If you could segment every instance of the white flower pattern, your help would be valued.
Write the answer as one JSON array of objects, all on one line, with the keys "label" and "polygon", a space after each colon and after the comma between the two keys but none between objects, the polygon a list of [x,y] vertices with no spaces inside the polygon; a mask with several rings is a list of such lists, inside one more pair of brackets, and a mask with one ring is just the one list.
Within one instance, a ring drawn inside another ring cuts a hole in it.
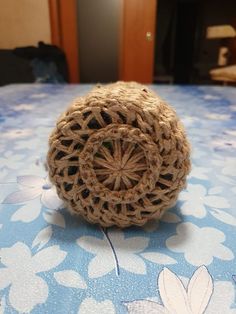
[{"label": "white flower pattern", "polygon": [[117,229],[110,232],[104,232],[104,235],[102,239],[97,238],[90,236],[85,236],[81,237],[77,240],[77,244],[82,248],[87,251],[95,255],[88,265],[88,274],[90,278],[97,278],[105,275],[114,270],[116,270],[118,276],[121,268],[122,268],[129,272],[137,274],[146,274],[146,267],[145,263],[142,258],[138,257],[138,253],[142,252],[148,245],[149,238],[143,237],[137,237],[125,238],[123,232]]},{"label": "white flower pattern", "polygon": [[3,155],[4,156],[0,156],[0,164],[2,168],[6,167],[14,170],[20,168],[25,161],[24,160],[24,156],[20,154],[14,154],[10,151],[6,151]]},{"label": "white flower pattern", "polygon": [[213,261],[214,257],[227,261],[233,260],[234,256],[233,252],[226,246],[222,243],[225,241],[225,236],[223,232],[217,229],[210,227],[206,227],[200,228],[192,223],[186,222],[178,225],[176,229],[177,234],[168,238],[166,241],[166,245],[168,249],[177,253],[183,253],[186,260],[189,263],[195,266],[206,265],[210,265]]},{"label": "white flower pattern", "polygon": [[87,285],[85,281],[78,272],[71,270],[62,270],[64,271],[55,272],[54,275],[55,280],[60,284],[66,287],[78,288],[82,289],[86,289],[87,287]]},{"label": "white flower pattern", "polygon": [[222,174],[228,176],[236,176],[236,158],[230,157],[228,157],[223,160],[219,159],[218,160],[214,160],[214,164],[222,167]]},{"label": "white flower pattern", "polygon": [[[41,204],[49,209],[57,209],[61,207],[64,203],[59,198],[54,187],[46,177],[46,179],[38,176],[26,175],[28,176],[18,176],[17,181],[21,189],[8,195],[4,200],[3,203],[8,204],[24,204],[12,215],[12,221],[18,221],[27,222],[27,223],[32,221],[38,217],[41,211]],[[37,199],[40,198],[40,201]],[[34,208],[34,210],[31,209]]]},{"label": "white flower pattern", "polygon": [[[0,92],[0,270],[0,313],[30,313],[111,314],[128,312],[138,314],[186,314],[190,307],[190,313],[219,314],[236,314],[235,294],[236,280],[235,257],[236,217],[235,211],[236,197],[236,164],[235,151],[236,143],[235,110],[236,88],[215,86],[151,86],[174,106],[186,129],[192,149],[192,170],[188,178],[187,187],[180,196],[177,204],[163,215],[160,221],[154,219],[141,228],[135,227],[119,230],[114,228],[102,229],[68,213],[47,178],[47,173],[44,166],[48,147],[48,137],[55,124],[58,115],[64,112],[66,104],[76,97],[84,94],[92,87],[87,85],[46,84],[42,85],[36,83],[31,85],[18,84],[1,87]],[[196,284],[190,296],[189,288],[191,282]],[[209,272],[203,265],[209,265]]]},{"label": "white flower pattern", "polygon": [[207,173],[211,172],[210,171],[210,169],[206,167],[204,167],[192,166],[192,169],[189,175],[189,178],[193,178],[191,177],[197,178],[203,180],[207,180],[208,178]]},{"label": "white flower pattern", "polygon": [[209,119],[214,120],[219,120],[223,121],[225,120],[229,120],[231,116],[228,114],[223,114],[213,113],[209,113],[205,116]]},{"label": "white flower pattern", "polygon": [[229,208],[230,206],[228,200],[223,197],[217,195],[222,190],[209,189],[208,192],[204,186],[199,184],[188,184],[187,190],[181,193],[179,199],[184,201],[180,208],[183,215],[190,215],[194,216],[198,218],[202,218],[206,216],[207,211],[206,206],[210,207],[221,208]]},{"label": "white flower pattern", "polygon": [[42,250],[32,256],[31,251],[28,246],[21,242],[17,242],[11,248],[1,248],[0,253],[1,263],[6,267],[0,268],[0,289],[4,289],[10,285],[9,294],[9,302],[13,308],[20,312],[29,312],[37,305],[45,302],[48,297],[48,286],[45,280],[43,280],[39,273],[46,272],[59,265],[65,258],[67,253],[63,251],[57,246],[52,246]]},{"label": "white flower pattern", "polygon": [[99,302],[92,298],[85,298],[87,299],[83,300],[81,304],[79,309],[78,314],[93,314],[97,313],[102,314],[116,314],[115,308],[113,304],[110,300],[104,300]]},{"label": "white flower pattern", "polygon": [[216,282],[214,286],[212,278],[205,266],[200,266],[194,273],[190,280],[184,280],[185,282],[181,281],[178,276],[167,268],[164,268],[159,275],[158,284],[159,291],[162,304],[156,302],[151,300],[137,300],[125,303],[129,314],[201,314],[205,313],[209,314],[224,313],[231,314],[236,313],[236,309],[230,309],[234,301],[234,289],[231,282]]}]

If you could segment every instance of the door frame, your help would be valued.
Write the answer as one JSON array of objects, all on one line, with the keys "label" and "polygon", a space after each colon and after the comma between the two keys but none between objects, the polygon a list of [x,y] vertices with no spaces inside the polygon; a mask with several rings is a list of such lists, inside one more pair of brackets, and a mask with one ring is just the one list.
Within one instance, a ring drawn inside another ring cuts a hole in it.
[{"label": "door frame", "polygon": [[119,42],[118,55],[118,78],[119,80],[123,80],[123,59],[124,61],[123,52],[123,44],[124,46],[123,39],[123,35],[124,27],[123,25],[124,21],[123,17],[124,3],[125,0],[120,0],[120,6],[119,11],[120,9],[119,16],[119,26],[118,31],[119,29],[119,36],[118,34],[119,39],[118,44]]},{"label": "door frame", "polygon": [[77,14],[77,7],[76,0],[48,0],[51,31],[51,43],[57,46],[63,50],[66,56],[68,66],[69,76],[69,83],[79,83],[79,64],[78,41]]}]

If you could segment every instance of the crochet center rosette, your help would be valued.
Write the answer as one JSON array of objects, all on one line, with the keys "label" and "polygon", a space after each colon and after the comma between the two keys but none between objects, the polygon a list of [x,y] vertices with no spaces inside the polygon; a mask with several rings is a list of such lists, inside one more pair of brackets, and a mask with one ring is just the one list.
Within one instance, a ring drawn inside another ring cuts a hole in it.
[{"label": "crochet center rosette", "polygon": [[98,223],[103,226],[117,225],[121,227],[126,227],[130,225],[142,225],[152,218],[160,218],[166,209],[174,205],[179,193],[186,183],[186,176],[190,170],[190,148],[183,127],[172,108],[146,87],[136,83],[129,83],[120,82],[104,86],[98,86],[86,95],[75,100],[59,119],[55,128],[50,136],[48,157],[49,175],[52,182],[56,187],[58,194],[72,213],[80,214],[93,223]]}]

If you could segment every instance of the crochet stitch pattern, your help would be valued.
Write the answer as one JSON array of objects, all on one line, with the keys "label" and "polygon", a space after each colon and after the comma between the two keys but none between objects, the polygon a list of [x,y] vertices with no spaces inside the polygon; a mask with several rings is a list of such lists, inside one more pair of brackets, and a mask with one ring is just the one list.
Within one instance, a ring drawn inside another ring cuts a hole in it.
[{"label": "crochet stitch pattern", "polygon": [[116,225],[123,228],[132,225],[142,225],[152,218],[160,218],[166,210],[175,204],[179,193],[186,185],[186,177],[190,170],[190,147],[183,127],[172,108],[147,87],[133,82],[117,82],[117,83],[96,87],[85,96],[76,99],[59,119],[49,139],[49,149],[47,159],[50,180],[56,187],[59,196],[65,203],[70,212],[81,215],[90,222],[106,226]]}]

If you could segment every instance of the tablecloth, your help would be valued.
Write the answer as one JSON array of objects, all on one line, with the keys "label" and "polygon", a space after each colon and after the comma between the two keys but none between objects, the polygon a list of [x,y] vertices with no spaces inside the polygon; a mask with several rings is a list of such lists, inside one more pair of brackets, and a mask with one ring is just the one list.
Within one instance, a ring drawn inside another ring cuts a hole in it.
[{"label": "tablecloth", "polygon": [[176,206],[168,211],[159,223],[153,220],[143,227],[133,227],[122,230],[115,228],[104,229],[73,217],[64,209],[60,200],[47,178],[44,162],[47,151],[47,140],[57,118],[72,99],[87,92],[93,86],[89,85],[11,85],[0,88],[0,302],[0,313],[76,313],[83,314],[96,313],[100,314],[129,313],[175,313],[179,314],[192,313],[236,313],[235,296],[236,272],[236,89],[231,87],[211,86],[151,86],[159,95],[173,105],[186,128],[192,147],[192,170],[188,178],[187,188],[180,195]]}]

